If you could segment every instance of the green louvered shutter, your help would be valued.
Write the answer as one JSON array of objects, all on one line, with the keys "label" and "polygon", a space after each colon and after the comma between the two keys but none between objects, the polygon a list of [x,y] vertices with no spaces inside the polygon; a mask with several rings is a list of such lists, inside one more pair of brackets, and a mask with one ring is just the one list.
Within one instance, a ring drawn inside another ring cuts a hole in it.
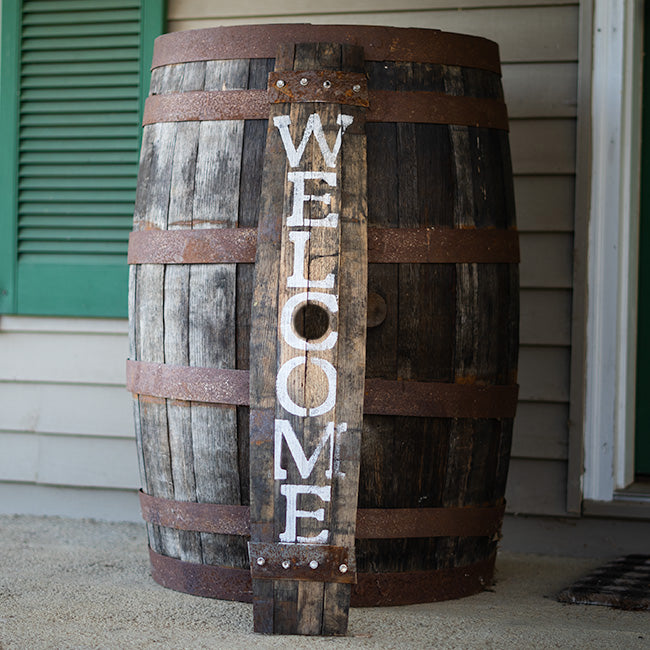
[{"label": "green louvered shutter", "polygon": [[132,220],[139,157],[141,104],[148,85],[152,40],[162,30],[163,0],[23,0],[20,46],[20,85],[15,239],[15,312],[22,314],[88,316],[125,316],[128,271],[126,264],[127,242]]}]

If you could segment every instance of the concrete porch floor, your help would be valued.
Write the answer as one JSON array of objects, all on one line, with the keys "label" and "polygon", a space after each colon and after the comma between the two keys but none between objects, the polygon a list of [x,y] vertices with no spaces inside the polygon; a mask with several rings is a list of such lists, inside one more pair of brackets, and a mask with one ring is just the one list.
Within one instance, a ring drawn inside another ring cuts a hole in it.
[{"label": "concrete porch floor", "polygon": [[623,649],[650,648],[650,612],[627,612],[599,606],[567,605],[555,601],[555,593],[609,558],[601,560],[501,553],[497,562],[496,583],[491,590],[462,600],[395,608],[352,609],[348,638],[268,637],[252,633],[252,605],[198,598],[164,589],[150,579],[144,526],[130,523],[108,523],[50,517],[0,516],[0,650],[157,648],[161,649],[318,648],[554,648]]}]

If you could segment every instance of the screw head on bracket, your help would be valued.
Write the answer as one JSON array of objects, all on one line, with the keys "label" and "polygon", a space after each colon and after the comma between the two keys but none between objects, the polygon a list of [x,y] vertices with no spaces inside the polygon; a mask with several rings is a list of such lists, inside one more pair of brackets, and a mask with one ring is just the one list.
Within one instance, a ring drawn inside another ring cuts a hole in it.
[{"label": "screw head on bracket", "polygon": [[339,571],[344,574],[345,573],[348,571],[348,566],[345,564],[341,564],[339,567]]},{"label": "screw head on bracket", "polygon": [[290,567],[290,561],[288,560],[284,560],[282,563],[282,567],[285,569],[289,569]]},{"label": "screw head on bracket", "polygon": [[280,79],[276,81],[276,85],[278,88],[282,88],[285,86],[285,82],[282,80]]},{"label": "screw head on bracket", "polygon": [[257,565],[260,566],[264,566],[266,562],[264,557],[258,557],[256,561]]},{"label": "screw head on bracket", "polygon": [[311,560],[313,561],[310,561],[309,565],[311,569],[315,569],[318,568],[319,564],[316,560]]}]

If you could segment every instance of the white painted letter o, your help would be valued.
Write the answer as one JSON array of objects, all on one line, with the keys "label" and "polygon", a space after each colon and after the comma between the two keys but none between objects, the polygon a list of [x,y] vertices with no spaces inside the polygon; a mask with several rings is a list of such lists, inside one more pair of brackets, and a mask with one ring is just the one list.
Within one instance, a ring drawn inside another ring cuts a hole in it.
[{"label": "white painted letter o", "polygon": [[277,398],[283,408],[290,413],[302,417],[308,416],[313,417],[327,413],[334,407],[336,399],[336,391],[337,375],[336,370],[332,364],[324,359],[316,358],[311,359],[312,363],[320,367],[326,375],[328,382],[328,390],[327,395],[323,403],[318,406],[310,408],[309,411],[304,407],[297,405],[291,398],[288,393],[288,379],[292,370],[298,366],[306,363],[306,357],[294,357],[285,362],[279,369],[276,380],[276,392]]}]

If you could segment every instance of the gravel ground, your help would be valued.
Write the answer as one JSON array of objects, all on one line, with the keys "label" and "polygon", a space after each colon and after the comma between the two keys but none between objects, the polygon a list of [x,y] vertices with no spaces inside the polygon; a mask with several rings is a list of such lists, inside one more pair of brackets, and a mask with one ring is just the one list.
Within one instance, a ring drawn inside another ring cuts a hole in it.
[{"label": "gravel ground", "polygon": [[268,637],[252,633],[252,605],[205,599],[167,590],[154,583],[149,574],[145,531],[143,525],[48,517],[0,516],[0,650],[79,649],[169,649],[310,648],[511,648],[650,649],[650,612],[627,612],[599,606],[565,605],[554,600],[558,591],[604,561],[502,553],[497,560],[496,585],[488,591],[462,600],[403,607],[351,610],[348,638],[294,637]]}]

